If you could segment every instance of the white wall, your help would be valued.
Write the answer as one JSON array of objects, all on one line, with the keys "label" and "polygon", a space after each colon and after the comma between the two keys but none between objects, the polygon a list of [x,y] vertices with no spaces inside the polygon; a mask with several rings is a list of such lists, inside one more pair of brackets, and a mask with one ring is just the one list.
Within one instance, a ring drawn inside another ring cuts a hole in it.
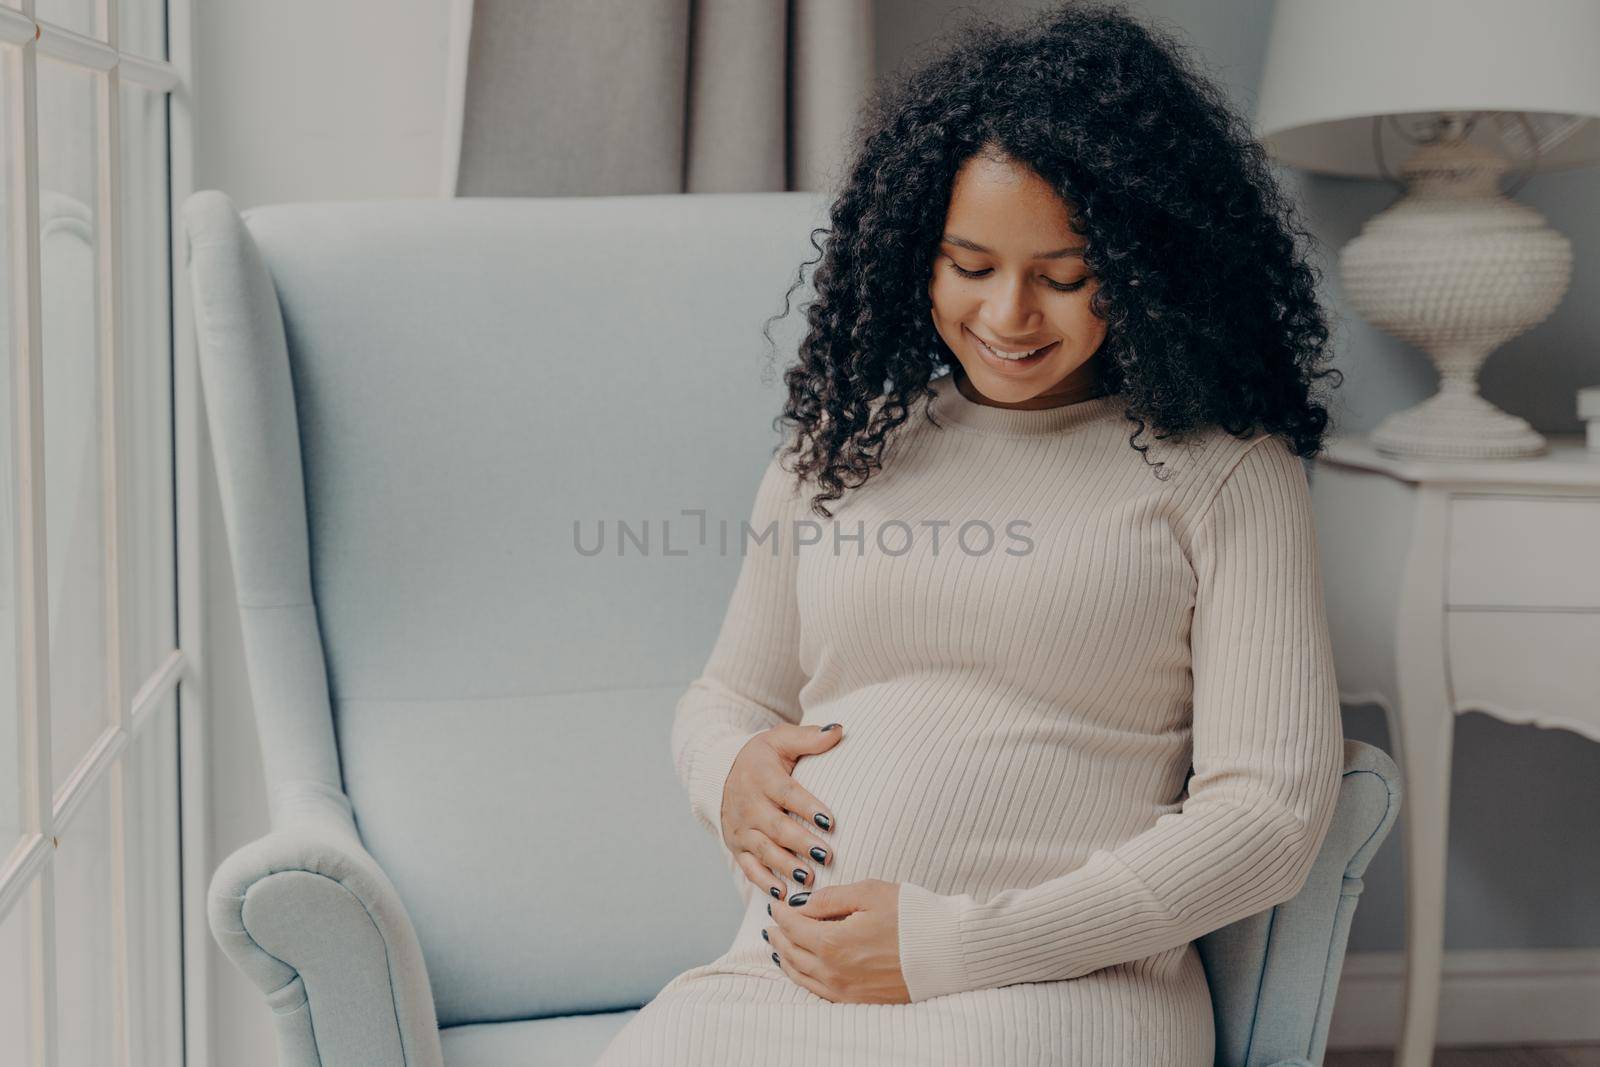
[{"label": "white wall", "polygon": [[196,188],[223,188],[240,207],[273,202],[389,196],[432,196],[437,192],[443,122],[443,93],[449,0],[344,0],[336,4],[281,0],[265,4],[239,0],[209,0],[195,5],[195,44],[198,103]]},{"label": "white wall", "polygon": [[[344,0],[333,4],[302,0],[207,0],[194,5],[196,189],[218,188],[229,194],[241,210],[259,204],[297,200],[436,195],[440,171],[449,0]],[[202,434],[204,478],[201,500],[205,555],[209,745],[212,768],[210,866],[269,829],[264,787],[243,659],[237,607],[207,436]],[[211,949],[214,1058],[217,1067],[270,1067],[276,1063],[275,1040],[263,998],[213,943]]]}]

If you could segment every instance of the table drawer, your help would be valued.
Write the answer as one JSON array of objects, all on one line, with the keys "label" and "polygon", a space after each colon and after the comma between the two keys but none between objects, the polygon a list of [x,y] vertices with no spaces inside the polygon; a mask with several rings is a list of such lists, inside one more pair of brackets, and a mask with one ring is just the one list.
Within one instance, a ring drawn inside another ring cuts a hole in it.
[{"label": "table drawer", "polygon": [[1455,711],[1488,711],[1507,721],[1566,727],[1600,741],[1600,612],[1551,611],[1526,612],[1502,611],[1451,611],[1446,614],[1449,671]]},{"label": "table drawer", "polygon": [[1451,606],[1600,608],[1600,497],[1555,497],[1468,493],[1451,497],[1445,601]]}]

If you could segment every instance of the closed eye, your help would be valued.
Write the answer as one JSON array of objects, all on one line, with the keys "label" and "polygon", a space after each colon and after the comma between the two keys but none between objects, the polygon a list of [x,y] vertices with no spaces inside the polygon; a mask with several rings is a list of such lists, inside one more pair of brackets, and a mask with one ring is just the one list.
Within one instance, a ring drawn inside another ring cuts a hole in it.
[{"label": "closed eye", "polygon": [[[1089,279],[1085,278],[1073,283],[1059,283],[1047,277],[1042,277],[1048,286],[1057,292],[1073,292],[1082,289]],[[950,264],[953,270],[961,276],[968,278],[979,278],[984,277],[992,273],[992,267],[977,271],[969,271],[964,269],[951,259]]]}]

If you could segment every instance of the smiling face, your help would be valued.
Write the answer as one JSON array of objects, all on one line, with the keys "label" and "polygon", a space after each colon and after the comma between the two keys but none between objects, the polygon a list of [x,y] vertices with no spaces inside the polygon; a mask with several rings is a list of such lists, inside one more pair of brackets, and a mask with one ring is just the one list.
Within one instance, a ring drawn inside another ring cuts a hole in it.
[{"label": "smiling face", "polygon": [[[1071,211],[1050,185],[1035,172],[1017,162],[976,155],[963,164],[954,181],[943,237],[929,284],[933,323],[947,346],[955,353],[967,380],[988,403],[1009,407],[1051,407],[1097,395],[1095,356],[1106,334],[1106,323],[1091,312],[1090,302],[1098,283],[1082,262],[1083,239],[1070,229]],[[1004,357],[1042,348],[1029,358],[1017,360]]]}]

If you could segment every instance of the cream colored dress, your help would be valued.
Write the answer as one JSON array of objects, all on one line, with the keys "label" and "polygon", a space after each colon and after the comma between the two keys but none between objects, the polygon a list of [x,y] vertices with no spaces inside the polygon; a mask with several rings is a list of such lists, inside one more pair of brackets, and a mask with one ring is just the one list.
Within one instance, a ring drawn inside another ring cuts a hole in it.
[{"label": "cream colored dress", "polygon": [[[899,950],[911,1004],[831,1003],[795,982],[770,960],[768,901],[725,854],[747,910],[728,951],[677,976],[618,1033],[598,1062],[603,1067],[662,1065],[1040,1065],[1210,1067],[1214,1045],[1212,1001],[1193,939],[1296,894],[1331,822],[1341,772],[1341,724],[1305,469],[1281,437],[1259,434],[1243,441],[1216,429],[1185,442],[1142,439],[1170,477],[1159,481],[1127,442],[1134,429],[1115,394],[1039,411],[977,405],[939,378],[931,426],[916,407],[872,479],[832,504],[833,521],[812,515],[792,476],[770,461],[755,500],[740,576],[707,667],[679,702],[671,744],[694,814],[718,840],[721,787],[738,751],[754,733],[784,721],[846,728],[834,749],[799,760],[793,776],[834,811],[833,862],[818,866],[814,889],[873,877],[899,883]],[[755,541],[775,521],[781,542]]]}]

